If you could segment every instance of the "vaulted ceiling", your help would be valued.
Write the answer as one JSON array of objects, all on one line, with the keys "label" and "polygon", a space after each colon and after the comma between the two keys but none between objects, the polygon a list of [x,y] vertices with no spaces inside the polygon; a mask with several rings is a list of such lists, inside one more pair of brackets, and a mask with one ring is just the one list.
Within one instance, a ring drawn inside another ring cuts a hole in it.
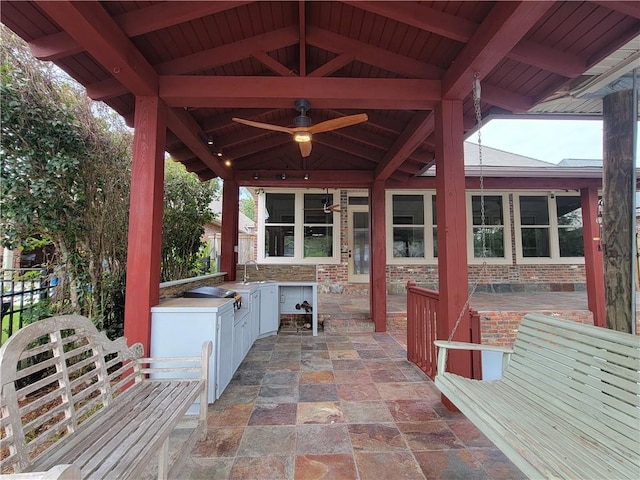
[{"label": "vaulted ceiling", "polygon": [[[402,182],[431,166],[434,155],[434,107],[442,98],[463,100],[465,130],[477,125],[471,92],[474,74],[482,81],[481,111],[526,112],[582,75],[608,55],[640,34],[640,7],[633,1],[579,2],[497,2],[481,1],[433,2],[329,1],[105,2],[30,2],[2,1],[1,21],[25,40],[36,58],[51,60],[86,87],[89,97],[106,103],[133,124],[135,96],[160,96],[169,108],[166,151],[204,180],[218,176],[245,185],[269,185],[283,172],[294,178],[308,172],[315,185],[365,186],[375,179]],[[369,118],[364,123],[314,135],[312,153],[304,159],[290,135],[232,122],[233,117],[292,127],[296,99],[309,99],[312,123],[364,112]]]}]

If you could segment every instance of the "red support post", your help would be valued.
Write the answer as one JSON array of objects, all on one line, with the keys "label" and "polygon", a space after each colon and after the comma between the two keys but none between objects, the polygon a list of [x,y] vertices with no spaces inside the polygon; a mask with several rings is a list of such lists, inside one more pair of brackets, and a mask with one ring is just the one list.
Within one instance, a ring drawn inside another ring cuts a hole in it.
[{"label": "red support post", "polygon": [[587,290],[588,308],[593,313],[594,325],[606,328],[606,317],[603,256],[600,228],[597,222],[598,206],[598,193],[596,187],[581,188],[581,200],[583,224],[583,233],[585,264],[585,271]]},{"label": "red support post", "polygon": [[145,97],[136,97],[134,128],[135,127],[130,201],[124,331],[129,345],[138,342],[142,343],[148,355],[150,345],[151,321],[150,308],[158,303],[159,299],[164,181],[164,149],[166,134],[166,105],[157,97]]},{"label": "red support post", "polygon": [[238,253],[238,234],[239,200],[239,184],[233,180],[228,179],[223,182],[222,212],[221,241],[221,248],[220,271],[227,273],[226,280],[231,281],[236,281],[236,273]]},{"label": "red support post", "polygon": [[[465,180],[463,144],[463,115],[462,100],[443,100],[436,108],[435,113],[437,232],[438,254],[439,290],[440,297],[437,330],[437,339],[448,339],[466,303],[468,296],[467,235]],[[472,373],[471,355],[466,352],[456,351],[449,358],[450,371],[469,378]],[[467,342],[471,341],[468,308],[465,310],[453,340]]]},{"label": "red support post", "polygon": [[385,214],[385,185],[384,181],[374,181],[371,188],[370,203],[370,309],[371,318],[374,322],[376,332],[386,332],[387,310],[386,267],[386,255]]}]

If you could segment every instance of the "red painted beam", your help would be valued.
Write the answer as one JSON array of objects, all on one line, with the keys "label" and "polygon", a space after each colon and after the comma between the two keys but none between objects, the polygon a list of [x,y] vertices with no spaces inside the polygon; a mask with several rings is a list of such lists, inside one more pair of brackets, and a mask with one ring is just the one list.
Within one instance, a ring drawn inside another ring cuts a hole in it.
[{"label": "red painted beam", "polygon": [[160,76],[160,95],[170,107],[182,107],[243,108],[241,107],[291,108],[291,99],[307,98],[315,108],[351,108],[431,110],[440,98],[441,83],[437,80],[360,78],[262,77],[258,83],[255,78],[232,76],[217,77],[205,76]]},{"label": "red painted beam", "polygon": [[553,2],[497,2],[493,8],[454,61],[443,77],[442,98],[462,99],[468,95],[472,88],[473,73],[478,72],[482,78],[488,74],[524,36],[537,21],[553,6]]},{"label": "red painted beam", "polygon": [[129,222],[124,331],[129,345],[138,342],[143,344],[146,353],[149,354],[151,326],[151,307],[158,304],[159,294],[162,229],[164,175],[165,114],[166,108],[157,97],[137,97],[136,102],[135,131],[134,138]]},{"label": "red painted beam", "polygon": [[417,112],[409,124],[397,139],[391,148],[386,154],[374,172],[376,180],[384,181],[413,153],[418,146],[424,142],[426,138],[434,129],[434,117],[433,112]]},{"label": "red painted beam", "polygon": [[[436,181],[436,196],[438,227],[437,232],[438,254],[439,288],[440,293],[437,332],[437,339],[448,339],[460,317],[461,320],[453,340],[467,342],[471,341],[468,309],[466,305],[468,294],[467,238],[465,181],[463,154],[462,102],[458,100],[445,100],[435,110],[436,162],[437,174]],[[449,358],[450,371],[471,378],[471,356],[465,352],[457,352]]]},{"label": "red painted beam", "polygon": [[42,1],[36,3],[46,13],[108,71],[134,95],[149,96],[157,96],[158,86],[158,74],[98,2],[52,2]]},{"label": "red painted beam", "polygon": [[[115,22],[129,38],[162,29],[208,15],[212,15],[251,2],[245,1],[217,1],[215,2],[166,2],[126,12],[112,18]],[[53,61],[78,53],[84,50],[83,46],[75,40],[66,32],[59,33],[45,36],[28,43],[32,53],[37,59]]]},{"label": "red painted beam", "polygon": [[596,220],[598,207],[598,193],[596,187],[581,189],[581,196],[585,266],[588,306],[593,315],[595,325],[606,328],[606,319],[604,273],[602,242],[600,228]]},{"label": "red painted beam", "polygon": [[236,270],[238,254],[237,250],[238,242],[239,191],[239,186],[234,180],[230,179],[223,182],[222,212],[221,241],[221,252],[220,267],[221,271],[227,273],[226,280],[231,281],[236,281]]},{"label": "red painted beam", "polygon": [[167,126],[184,144],[188,148],[211,170],[218,176],[224,179],[230,178],[231,174],[230,170],[221,163],[218,158],[209,149],[198,135],[200,128],[196,121],[193,119],[189,113],[181,109],[169,109],[167,116]]},{"label": "red painted beam", "polygon": [[353,55],[357,60],[370,65],[413,78],[432,79],[440,79],[445,70],[438,67],[401,55],[386,50],[330,31],[310,26],[307,30],[307,42],[311,45],[336,53]]},{"label": "red painted beam", "polygon": [[[319,187],[324,188],[328,187],[341,188],[368,188],[373,181],[373,171],[351,170],[315,170],[311,171],[301,170],[293,170],[285,172],[287,176],[286,180],[276,179],[275,175],[281,171],[263,169],[254,171],[241,171],[236,173],[235,179],[239,185],[243,186],[262,187],[287,187],[296,188],[303,187],[314,188]],[[304,176],[307,172],[309,179],[304,181]],[[254,178],[257,174],[258,178]]]},{"label": "red painted beam", "polygon": [[383,181],[374,181],[370,190],[370,226],[369,230],[370,242],[370,314],[375,326],[375,332],[385,332],[387,318],[386,263],[385,202],[385,186]]},{"label": "red painted beam", "polygon": [[[248,58],[255,52],[276,50],[296,43],[298,39],[297,32],[294,27],[287,27],[263,34],[258,35],[217,47],[205,50],[154,65],[157,72],[164,75],[181,75],[210,69]],[[111,79],[86,86],[88,94],[93,100],[103,100],[126,94],[126,89],[117,81]]]}]

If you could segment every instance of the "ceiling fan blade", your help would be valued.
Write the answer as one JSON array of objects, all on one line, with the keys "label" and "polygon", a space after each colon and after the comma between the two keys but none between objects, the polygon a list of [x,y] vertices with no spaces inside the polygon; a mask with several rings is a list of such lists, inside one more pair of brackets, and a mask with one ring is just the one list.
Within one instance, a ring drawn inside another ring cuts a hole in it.
[{"label": "ceiling fan blade", "polygon": [[312,144],[309,140],[309,142],[304,142],[298,143],[302,157],[308,157],[311,153],[312,148]]},{"label": "ceiling fan blade", "polygon": [[250,126],[267,130],[284,132],[285,133],[293,134],[294,130],[290,128],[282,126],[269,124],[265,123],[252,121],[234,117],[232,120],[239,123]]},{"label": "ceiling fan blade", "polygon": [[349,126],[364,122],[368,120],[367,114],[359,114],[346,116],[328,120],[308,127],[307,130],[313,134],[330,131]]}]

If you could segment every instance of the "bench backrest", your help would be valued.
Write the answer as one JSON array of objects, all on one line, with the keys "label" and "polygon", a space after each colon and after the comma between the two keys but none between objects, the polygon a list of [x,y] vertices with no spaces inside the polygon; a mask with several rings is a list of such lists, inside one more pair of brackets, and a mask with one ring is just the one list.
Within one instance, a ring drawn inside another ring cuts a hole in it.
[{"label": "bench backrest", "polygon": [[26,326],[9,339],[0,350],[1,412],[0,425],[2,437],[0,444],[2,450],[1,471],[22,471],[51,448],[57,440],[72,433],[80,423],[84,422],[107,405],[128,386],[142,378],[136,359],[142,356],[142,345],[137,344],[129,348],[123,338],[111,341],[86,318],[78,315],[67,315],[45,319]]},{"label": "bench backrest", "polygon": [[569,424],[602,443],[620,446],[620,454],[637,457],[639,448],[638,427],[640,423],[640,338],[633,335],[536,314],[526,314],[520,325],[514,346],[514,353],[507,368],[503,374],[503,381],[527,393],[529,398],[539,403],[544,408],[551,408],[559,413]]}]

